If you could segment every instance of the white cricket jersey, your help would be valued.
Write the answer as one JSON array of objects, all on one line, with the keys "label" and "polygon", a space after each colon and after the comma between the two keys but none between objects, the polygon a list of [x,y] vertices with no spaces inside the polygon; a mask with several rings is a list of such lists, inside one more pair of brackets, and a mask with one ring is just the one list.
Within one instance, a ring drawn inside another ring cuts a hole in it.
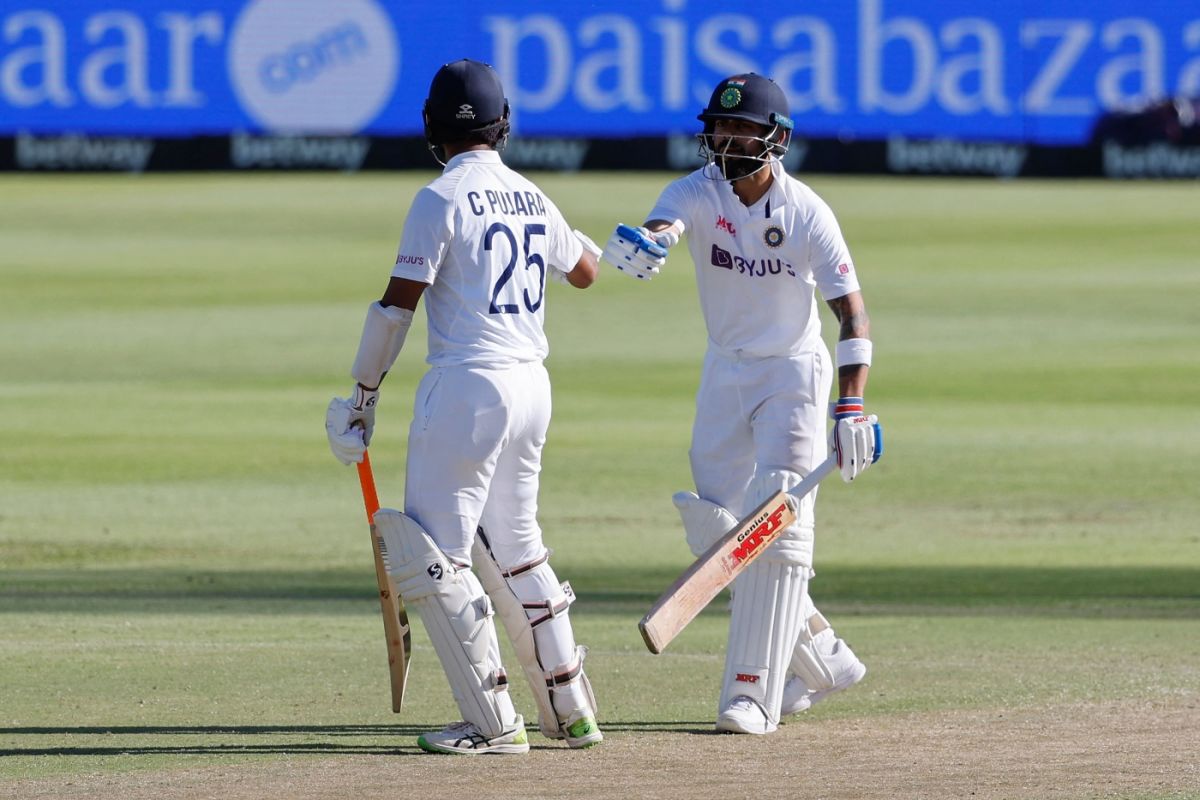
[{"label": "white cricket jersey", "polygon": [[392,275],[430,284],[422,295],[428,315],[428,363],[437,367],[464,364],[498,367],[545,359],[549,349],[543,329],[547,269],[552,265],[568,273],[582,256],[582,245],[555,206],[535,185],[503,164],[497,151],[483,150],[462,153],[449,160],[442,175],[418,192],[407,216]]},{"label": "white cricket jersey", "polygon": [[776,163],[771,166],[775,180],[765,195],[749,208],[736,196],[729,181],[711,179],[703,168],[669,184],[646,220],[682,221],[687,233],[689,250],[695,266],[700,300],[711,347],[730,355],[754,357],[788,356],[819,349],[820,321],[815,288],[828,301],[860,289],[851,257],[833,212],[807,185],[790,176]]}]

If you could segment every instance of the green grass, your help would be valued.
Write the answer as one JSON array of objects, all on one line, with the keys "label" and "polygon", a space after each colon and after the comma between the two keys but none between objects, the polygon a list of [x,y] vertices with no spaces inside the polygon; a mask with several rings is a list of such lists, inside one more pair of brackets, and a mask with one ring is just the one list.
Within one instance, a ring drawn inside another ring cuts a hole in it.
[{"label": "green grass", "polygon": [[[0,779],[90,774],[325,753],[385,753],[411,745],[411,735],[457,716],[434,656],[418,627],[409,707],[400,719],[386,711],[386,671],[366,533],[354,476],[330,457],[321,425],[327,398],[344,391],[366,304],[384,288],[407,203],[428,174],[0,178]],[[1200,361],[1200,271],[1195,267],[1195,187],[1186,184],[814,178],[808,180],[837,211],[864,281],[877,346],[868,402],[884,423],[888,455],[853,488],[831,480],[821,490],[814,598],[872,669],[865,685],[812,713],[831,716],[1187,697],[1200,693]],[[689,261],[681,247],[660,279],[645,286],[608,270],[588,293],[549,287],[548,316],[556,412],[545,457],[541,519],[559,571],[581,596],[572,612],[610,735],[708,728],[713,717],[726,619],[718,601],[659,658],[644,652],[635,621],[689,559],[668,495],[689,485],[686,453],[703,337]],[[574,224],[602,240],[617,221],[638,222],[670,175],[535,175]],[[421,321],[386,386],[373,454],[385,504],[402,503],[404,440],[425,339]]]}]

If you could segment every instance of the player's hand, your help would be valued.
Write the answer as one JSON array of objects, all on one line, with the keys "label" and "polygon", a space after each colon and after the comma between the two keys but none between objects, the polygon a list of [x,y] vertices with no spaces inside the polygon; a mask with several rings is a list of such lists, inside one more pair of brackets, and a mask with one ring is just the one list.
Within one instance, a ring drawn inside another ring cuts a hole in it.
[{"label": "player's hand", "polygon": [[602,257],[622,272],[642,280],[649,280],[659,273],[661,267],[666,263],[667,247],[662,244],[645,228],[636,228],[623,224],[619,224],[605,246]]},{"label": "player's hand", "polygon": [[379,390],[371,390],[356,384],[349,398],[334,397],[327,408],[326,421],[326,431],[331,449],[335,457],[344,464],[360,463],[373,434],[375,410],[379,395]]},{"label": "player's hand", "polygon": [[883,453],[883,443],[882,430],[876,415],[864,414],[862,398],[840,398],[832,409],[835,422],[830,436],[832,449],[837,457],[837,462],[844,482],[851,482],[880,458]]}]

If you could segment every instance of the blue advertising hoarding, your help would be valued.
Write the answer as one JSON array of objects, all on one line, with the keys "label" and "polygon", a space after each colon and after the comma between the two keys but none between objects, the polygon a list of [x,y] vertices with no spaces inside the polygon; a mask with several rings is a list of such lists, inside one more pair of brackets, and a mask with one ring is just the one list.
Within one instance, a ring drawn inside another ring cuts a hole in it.
[{"label": "blue advertising hoarding", "polygon": [[441,63],[467,56],[490,62],[500,71],[514,109],[514,129],[523,136],[653,137],[691,131],[713,85],[725,75],[749,70],[773,76],[788,92],[801,135],[879,140],[894,135],[1065,144],[1084,142],[1098,114],[1174,95],[1200,95],[1200,5],[1191,2],[1050,0],[982,3],[959,0],[856,0],[744,6],[716,0],[578,3],[358,0],[3,0],[0,4],[0,135],[63,133],[173,137],[249,133],[420,135],[420,109],[432,74]]}]

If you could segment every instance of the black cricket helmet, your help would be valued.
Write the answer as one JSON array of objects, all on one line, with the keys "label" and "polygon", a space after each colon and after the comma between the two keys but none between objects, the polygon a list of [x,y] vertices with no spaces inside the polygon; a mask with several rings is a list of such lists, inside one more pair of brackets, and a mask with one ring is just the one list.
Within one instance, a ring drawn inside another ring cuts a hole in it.
[{"label": "black cricket helmet", "polygon": [[442,66],[434,76],[423,110],[424,131],[427,145],[439,162],[444,162],[437,151],[443,144],[472,141],[484,142],[501,151],[508,139],[510,110],[499,76],[491,65],[470,59],[462,59]]},{"label": "black cricket helmet", "polygon": [[[794,124],[789,115],[788,101],[781,87],[769,78],[755,73],[732,75],[720,82],[714,90],[707,106],[697,118],[704,123],[703,132],[699,135],[702,156],[709,162],[717,165],[726,179],[733,180],[749,175],[765,166],[774,157],[782,157],[789,147]],[[760,153],[733,154],[715,151],[712,136],[717,120],[743,120],[763,126],[764,135],[756,137],[745,137],[761,143]],[[747,165],[746,162],[756,162],[757,166]]]}]

